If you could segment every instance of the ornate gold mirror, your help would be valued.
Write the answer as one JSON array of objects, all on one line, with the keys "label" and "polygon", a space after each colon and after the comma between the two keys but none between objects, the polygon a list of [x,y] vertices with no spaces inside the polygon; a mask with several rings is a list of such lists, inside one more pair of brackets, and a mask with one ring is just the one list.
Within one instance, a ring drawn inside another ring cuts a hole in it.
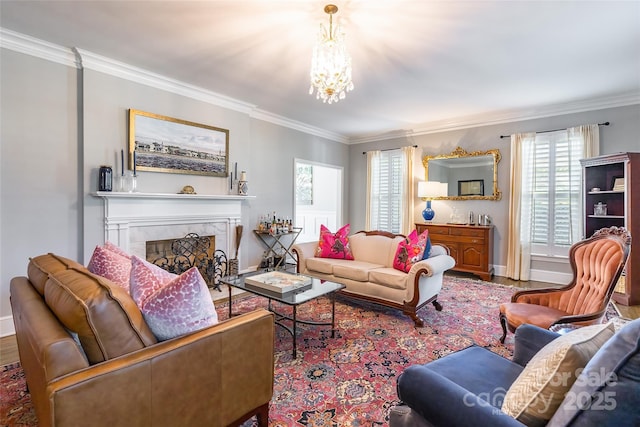
[{"label": "ornate gold mirror", "polygon": [[483,151],[468,152],[458,146],[451,154],[428,156],[423,156],[423,164],[425,168],[425,180],[447,183],[448,187],[448,196],[434,197],[434,200],[500,200],[502,195],[497,183],[497,171],[501,155],[498,149]]}]

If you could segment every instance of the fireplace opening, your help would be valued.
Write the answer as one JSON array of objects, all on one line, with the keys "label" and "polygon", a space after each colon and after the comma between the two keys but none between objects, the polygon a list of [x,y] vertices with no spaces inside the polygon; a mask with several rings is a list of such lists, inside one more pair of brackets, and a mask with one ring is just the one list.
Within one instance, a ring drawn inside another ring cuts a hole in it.
[{"label": "fireplace opening", "polygon": [[195,233],[189,233],[184,238],[146,241],[146,260],[160,267],[169,272],[179,275],[193,267],[197,267],[208,286],[221,292],[220,283],[221,276],[226,275],[228,266],[227,257],[223,250],[215,250],[215,236],[200,236]]}]

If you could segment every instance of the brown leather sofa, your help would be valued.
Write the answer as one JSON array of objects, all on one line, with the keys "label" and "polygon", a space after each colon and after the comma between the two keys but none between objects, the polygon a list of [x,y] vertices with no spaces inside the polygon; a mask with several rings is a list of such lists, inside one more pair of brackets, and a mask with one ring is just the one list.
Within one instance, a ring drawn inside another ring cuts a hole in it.
[{"label": "brown leather sofa", "polygon": [[10,296],[20,358],[40,426],[202,426],[220,426],[237,425],[256,414],[260,426],[268,425],[268,410],[273,391],[274,361],[274,314],[261,309],[226,320],[197,332],[162,342],[157,342],[132,299],[123,289],[107,280],[94,275],[74,261],[49,253],[29,260],[27,276],[11,279]]}]

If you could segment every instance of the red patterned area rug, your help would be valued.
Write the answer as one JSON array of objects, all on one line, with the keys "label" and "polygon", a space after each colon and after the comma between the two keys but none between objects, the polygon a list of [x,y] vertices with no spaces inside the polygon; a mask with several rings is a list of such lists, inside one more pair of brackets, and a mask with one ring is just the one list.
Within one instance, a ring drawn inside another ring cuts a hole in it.
[{"label": "red patterned area rug", "polygon": [[[397,402],[396,381],[399,374],[409,365],[426,363],[473,344],[479,345],[505,357],[512,356],[513,335],[509,334],[505,345],[500,344],[501,329],[498,319],[498,304],[509,300],[514,288],[472,279],[447,277],[439,298],[444,310],[437,312],[432,305],[425,306],[418,314],[425,320],[425,328],[415,328],[412,320],[398,311],[341,297],[336,300],[336,335],[332,339],[328,327],[303,325],[298,328],[298,340],[297,359],[292,358],[292,337],[282,328],[276,326],[274,395],[270,407],[270,427],[309,426],[387,426],[389,409]],[[17,363],[0,368],[0,426],[33,426],[37,424],[21,367]],[[329,321],[331,314],[330,301],[324,298],[298,307],[298,319]],[[266,307],[266,300],[259,297],[233,299],[233,314],[249,311],[257,307]],[[221,321],[228,316],[228,303],[216,303]],[[291,307],[274,305],[277,311],[290,312]],[[254,425],[249,420],[244,426]]]}]

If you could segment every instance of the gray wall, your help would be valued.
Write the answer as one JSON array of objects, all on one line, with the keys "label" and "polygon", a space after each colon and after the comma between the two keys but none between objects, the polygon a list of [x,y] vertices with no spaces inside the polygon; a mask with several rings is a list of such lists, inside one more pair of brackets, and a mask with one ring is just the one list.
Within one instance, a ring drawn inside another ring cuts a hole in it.
[{"label": "gray wall", "polygon": [[[346,170],[349,164],[349,153],[348,146],[294,130],[285,128],[263,121],[254,119],[251,123],[251,151],[247,156],[250,166],[248,170],[249,192],[258,196],[252,201],[248,220],[249,228],[245,233],[244,245],[248,246],[248,254],[249,265],[257,265],[265,248],[259,242],[257,237],[251,232],[257,225],[260,215],[275,211],[278,215],[294,217],[294,164],[296,159],[342,167]],[[349,218],[346,201],[348,198],[346,190],[343,194],[344,218]],[[345,189],[349,179],[345,175]]]},{"label": "gray wall", "polygon": [[48,252],[55,252],[74,259],[79,257],[79,247],[81,215],[80,179],[81,169],[78,165],[78,141],[76,69],[7,50],[2,50],[0,81],[1,88],[0,187],[0,333],[4,332],[3,323],[13,329],[13,324],[2,320],[11,314],[9,306],[9,282],[13,276],[25,275],[29,257]]},{"label": "gray wall", "polygon": [[[506,221],[508,201],[509,139],[499,139],[499,135],[525,131],[552,129],[611,120],[612,126],[601,128],[601,152],[639,151],[640,106],[625,107],[382,141],[349,146],[251,117],[250,113],[229,109],[88,69],[78,70],[71,59],[59,63],[2,48],[0,66],[1,103],[0,178],[0,336],[12,331],[9,302],[9,282],[12,277],[25,274],[29,257],[52,251],[86,264],[95,245],[103,243],[102,202],[89,194],[97,189],[97,168],[103,164],[117,165],[117,153],[127,145],[127,109],[132,108],[230,129],[230,162],[248,173],[249,193],[258,197],[245,202],[242,221],[246,229],[241,252],[242,268],[257,264],[264,249],[251,232],[261,214],[275,210],[281,215],[292,216],[294,203],[293,180],[295,158],[344,168],[345,189],[343,193],[344,223],[351,222],[353,231],[363,229],[365,216],[366,160],[361,151],[378,148],[392,148],[417,143],[414,180],[424,179],[421,155],[447,153],[460,146],[469,151],[499,148],[504,156],[499,166],[499,187],[503,193],[502,201],[433,202],[437,220],[446,220],[453,207],[491,215],[496,225],[495,263],[506,265]],[[227,179],[189,175],[140,172],[139,189],[146,192],[177,192],[185,185],[192,185],[200,194],[227,194]],[[423,203],[416,201],[414,218],[419,221]],[[538,267],[554,269],[557,265]]]},{"label": "gray wall", "polygon": [[[0,336],[13,331],[9,301],[9,282],[12,277],[25,275],[29,257],[51,252],[77,260],[86,265],[95,246],[104,243],[103,202],[90,194],[97,190],[97,172],[100,165],[118,165],[120,149],[127,149],[128,108],[132,108],[228,129],[230,133],[230,164],[238,163],[238,169],[247,171],[250,195],[258,196],[243,202],[243,223],[245,230],[240,256],[242,269],[259,263],[263,248],[252,232],[261,213],[276,210],[280,215],[293,217],[293,178],[295,158],[347,168],[349,152],[346,145],[253,118],[248,111],[237,111],[89,69],[78,70],[72,61],[58,63],[2,48],[1,52],[2,123],[0,164]],[[193,175],[139,172],[138,189],[143,192],[176,193],[185,185],[192,185],[199,194],[228,194],[228,179]]]},{"label": "gray wall", "polygon": [[[436,213],[435,222],[446,222],[454,207],[465,213],[470,210],[476,213],[490,214],[495,225],[494,243],[494,261],[499,271],[506,266],[508,201],[510,196],[509,185],[510,138],[501,139],[499,135],[508,135],[519,132],[540,131],[564,128],[585,124],[610,122],[611,126],[600,126],[600,154],[630,151],[640,151],[640,105],[621,107],[487,126],[365,143],[350,146],[351,161],[349,167],[351,184],[348,189],[350,194],[350,218],[353,229],[361,229],[364,225],[365,212],[366,156],[362,155],[363,151],[401,147],[414,144],[418,146],[414,163],[415,182],[425,179],[421,157],[426,155],[449,154],[458,146],[468,151],[483,151],[498,148],[503,156],[498,166],[498,187],[502,192],[502,199],[498,201],[475,200],[471,201],[432,201],[432,207]],[[571,271],[567,263],[534,262],[531,269],[557,271],[565,274]],[[421,212],[424,208],[424,203],[417,199],[414,216],[416,222],[422,221]]]},{"label": "gray wall", "polygon": [[[103,215],[103,201],[89,194],[97,189],[97,170],[101,164],[113,165],[114,170],[119,163],[120,149],[127,151],[128,137],[128,109],[131,108],[227,129],[230,136],[230,165],[237,161],[239,169],[246,169],[251,175],[251,166],[246,153],[250,153],[250,134],[251,120],[247,114],[222,108],[217,106],[91,70],[84,70],[83,86],[84,98],[82,116],[84,123],[83,145],[84,149],[83,172],[85,191],[83,195],[84,213],[84,233],[83,246],[84,260],[88,261],[96,244],[102,244],[104,238]],[[139,171],[138,176],[138,192],[178,193],[185,185],[192,185],[198,194],[228,194],[228,178],[148,172]]]}]

